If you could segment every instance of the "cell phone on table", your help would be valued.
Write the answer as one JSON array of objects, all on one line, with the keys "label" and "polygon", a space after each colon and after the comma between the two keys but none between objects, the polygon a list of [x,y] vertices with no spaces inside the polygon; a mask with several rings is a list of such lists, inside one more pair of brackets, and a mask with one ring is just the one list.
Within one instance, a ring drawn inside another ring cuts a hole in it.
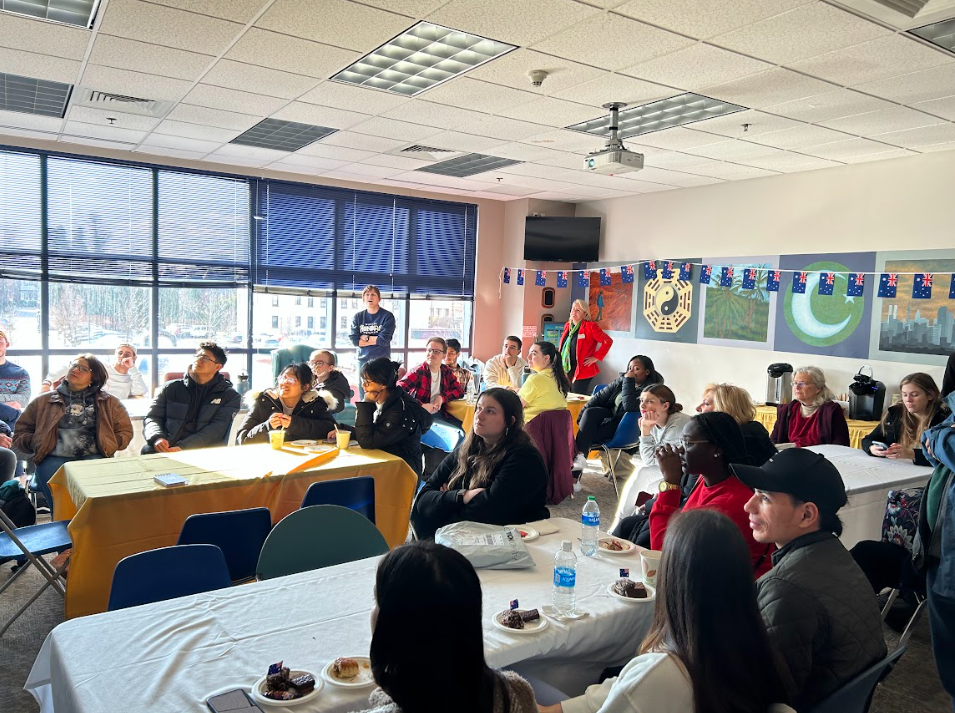
[{"label": "cell phone on table", "polygon": [[884,450],[888,450],[889,446],[886,444],[882,442],[878,441],[872,441],[871,445],[881,449]]},{"label": "cell phone on table", "polygon": [[245,690],[240,688],[212,696],[205,701],[213,713],[263,713],[262,709],[257,705]]}]

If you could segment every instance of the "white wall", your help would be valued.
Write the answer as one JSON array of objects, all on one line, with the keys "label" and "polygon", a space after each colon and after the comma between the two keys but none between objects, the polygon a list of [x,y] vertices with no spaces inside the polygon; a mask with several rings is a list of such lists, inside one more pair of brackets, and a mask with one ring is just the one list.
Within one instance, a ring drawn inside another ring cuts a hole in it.
[{"label": "white wall", "polygon": [[[891,160],[580,204],[577,216],[600,216],[604,221],[600,260],[613,263],[684,256],[736,256],[919,249],[955,248],[955,150]],[[766,367],[777,360],[797,365],[814,364],[825,370],[830,386],[838,393],[846,391],[852,377],[863,363],[871,364],[877,379],[884,381],[890,392],[898,392],[898,383],[907,372],[926,371],[940,384],[943,367],[918,362],[901,363],[793,354],[782,352],[633,339],[618,339],[603,365],[602,380],[612,379],[634,353],[650,355],[684,406],[695,407],[705,383],[724,380],[747,388],[758,402],[765,399]]]}]

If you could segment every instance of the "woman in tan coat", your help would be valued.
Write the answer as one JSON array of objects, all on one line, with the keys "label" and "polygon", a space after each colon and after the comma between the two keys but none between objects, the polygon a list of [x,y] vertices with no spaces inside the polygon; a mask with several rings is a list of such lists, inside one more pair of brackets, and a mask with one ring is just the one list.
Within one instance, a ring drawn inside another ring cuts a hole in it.
[{"label": "woman in tan coat", "polygon": [[31,402],[15,424],[12,448],[33,460],[36,465],[36,480],[53,511],[53,501],[48,485],[49,478],[67,461],[111,457],[128,446],[134,434],[128,412],[117,398],[102,390],[109,376],[105,367],[93,354],[81,354],[70,363],[66,378],[54,391],[42,394]]}]

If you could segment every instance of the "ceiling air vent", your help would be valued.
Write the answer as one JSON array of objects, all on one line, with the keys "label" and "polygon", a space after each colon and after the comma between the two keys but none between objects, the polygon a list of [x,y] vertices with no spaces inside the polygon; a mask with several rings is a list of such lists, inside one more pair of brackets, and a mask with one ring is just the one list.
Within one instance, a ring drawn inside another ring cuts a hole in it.
[{"label": "ceiling air vent", "polygon": [[385,153],[391,155],[409,157],[427,161],[439,161],[464,152],[450,149],[415,144],[407,147],[395,149]]},{"label": "ceiling air vent", "polygon": [[928,4],[929,0],[876,0],[877,3],[897,12],[904,14],[908,17],[913,18],[921,12],[924,7]]},{"label": "ceiling air vent", "polygon": [[148,99],[104,92],[97,90],[83,88],[79,100],[73,103],[83,106],[106,110],[139,115],[161,117],[171,106],[173,102]]}]

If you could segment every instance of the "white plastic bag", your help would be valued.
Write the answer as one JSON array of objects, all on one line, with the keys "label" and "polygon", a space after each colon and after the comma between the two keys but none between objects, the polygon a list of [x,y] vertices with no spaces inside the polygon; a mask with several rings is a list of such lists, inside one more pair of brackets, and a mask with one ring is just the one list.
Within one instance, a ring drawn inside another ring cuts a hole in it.
[{"label": "white plastic bag", "polygon": [[535,562],[528,552],[519,533],[512,528],[489,524],[464,521],[443,526],[436,531],[435,542],[449,547],[463,554],[475,568],[504,569],[521,569],[535,567]]}]

